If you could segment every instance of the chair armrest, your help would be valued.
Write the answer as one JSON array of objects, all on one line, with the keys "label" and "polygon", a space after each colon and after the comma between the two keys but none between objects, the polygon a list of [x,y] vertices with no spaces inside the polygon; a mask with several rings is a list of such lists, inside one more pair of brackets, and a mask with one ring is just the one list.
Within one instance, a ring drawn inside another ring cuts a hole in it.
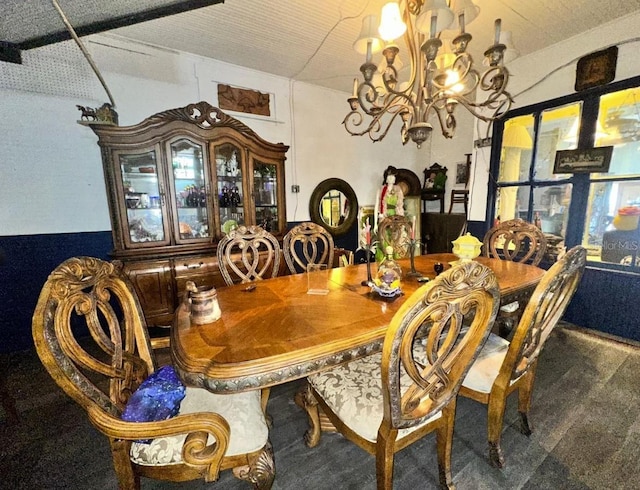
[{"label": "chair armrest", "polygon": [[[112,438],[132,441],[184,434],[188,434],[182,450],[183,461],[188,464],[207,468],[206,481],[213,481],[217,479],[221,462],[227,450],[230,437],[230,428],[225,418],[218,414],[203,412],[180,415],[166,420],[150,422],[128,422],[115,417],[96,407],[89,407],[87,411],[91,423],[105,435]],[[214,436],[216,442],[209,446],[207,444],[208,435]]]}]

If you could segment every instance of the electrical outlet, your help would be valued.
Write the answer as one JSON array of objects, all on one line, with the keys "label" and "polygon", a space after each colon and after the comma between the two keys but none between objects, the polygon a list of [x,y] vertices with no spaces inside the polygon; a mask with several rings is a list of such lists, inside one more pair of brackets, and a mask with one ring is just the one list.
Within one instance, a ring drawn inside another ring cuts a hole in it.
[{"label": "electrical outlet", "polygon": [[292,193],[299,193],[300,191],[300,186],[298,185],[292,185],[291,188]]}]

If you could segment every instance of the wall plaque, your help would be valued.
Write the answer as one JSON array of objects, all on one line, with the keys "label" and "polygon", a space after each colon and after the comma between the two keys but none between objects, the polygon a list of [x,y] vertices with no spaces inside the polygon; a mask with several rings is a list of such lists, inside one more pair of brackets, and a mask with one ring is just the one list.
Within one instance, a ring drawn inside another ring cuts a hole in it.
[{"label": "wall plaque", "polygon": [[218,105],[220,109],[259,115],[266,116],[270,116],[270,94],[249,89],[245,89],[222,84],[218,84]]},{"label": "wall plaque", "polygon": [[576,73],[575,90],[580,91],[591,88],[604,85],[614,80],[617,60],[618,49],[615,45],[607,49],[589,54],[583,57],[578,61]]}]

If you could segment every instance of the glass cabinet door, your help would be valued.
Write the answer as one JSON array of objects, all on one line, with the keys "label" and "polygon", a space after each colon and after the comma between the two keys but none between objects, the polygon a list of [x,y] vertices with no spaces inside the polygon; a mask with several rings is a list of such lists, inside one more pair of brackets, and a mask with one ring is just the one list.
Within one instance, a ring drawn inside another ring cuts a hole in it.
[{"label": "glass cabinet door", "polygon": [[245,214],[243,190],[242,161],[242,153],[240,148],[230,143],[226,143],[215,146],[214,155],[216,168],[217,184],[217,192],[219,207],[219,224],[223,233],[228,233],[233,227],[245,224]]},{"label": "glass cabinet door", "polygon": [[116,160],[120,167],[123,190],[123,194],[125,201],[124,206],[129,233],[128,241],[132,244],[145,243],[156,245],[160,242],[168,241],[165,219],[162,210],[163,203],[161,199],[162,189],[159,182],[156,151],[151,150],[138,153],[116,154]]},{"label": "glass cabinet door", "polygon": [[210,191],[207,184],[202,146],[186,138],[182,138],[172,142],[169,146],[172,165],[173,187],[178,230],[176,235],[178,242],[206,239],[211,236],[209,226]]},{"label": "glass cabinet door", "polygon": [[277,165],[254,160],[253,163],[253,179],[255,203],[256,223],[269,232],[275,233],[279,231],[278,200],[277,173]]}]

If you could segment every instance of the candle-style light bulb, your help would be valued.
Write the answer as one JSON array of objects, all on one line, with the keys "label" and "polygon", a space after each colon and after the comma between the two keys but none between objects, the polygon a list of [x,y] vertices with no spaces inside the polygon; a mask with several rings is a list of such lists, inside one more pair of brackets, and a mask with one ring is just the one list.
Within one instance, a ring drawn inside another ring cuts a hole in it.
[{"label": "candle-style light bulb", "polygon": [[494,43],[496,45],[500,43],[501,20],[502,19],[496,19],[494,24],[495,28],[495,32]]}]

